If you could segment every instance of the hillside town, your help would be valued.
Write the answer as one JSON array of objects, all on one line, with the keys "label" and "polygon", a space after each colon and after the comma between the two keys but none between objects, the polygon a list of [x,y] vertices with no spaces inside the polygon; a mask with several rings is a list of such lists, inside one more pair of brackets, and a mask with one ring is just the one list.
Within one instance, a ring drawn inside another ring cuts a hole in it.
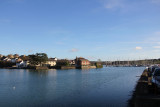
[{"label": "hillside town", "polygon": [[67,59],[61,59],[54,57],[56,58],[48,58],[47,54],[43,53],[35,53],[37,54],[27,55],[29,56],[24,55],[20,55],[16,54],[12,55],[13,54],[6,55],[8,56],[2,55],[0,53],[0,68],[4,68],[17,69],[35,69],[81,69],[98,68],[102,68],[102,66],[101,64],[96,62],[92,63],[89,60],[82,57],[76,57],[76,58],[71,60]]}]

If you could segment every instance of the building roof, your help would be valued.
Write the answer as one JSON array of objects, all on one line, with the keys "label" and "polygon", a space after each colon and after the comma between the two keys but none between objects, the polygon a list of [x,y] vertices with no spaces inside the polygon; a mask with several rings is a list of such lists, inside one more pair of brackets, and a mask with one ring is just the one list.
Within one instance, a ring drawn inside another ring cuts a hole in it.
[{"label": "building roof", "polygon": [[49,58],[48,61],[56,61],[55,58]]},{"label": "building roof", "polygon": [[84,61],[88,61],[90,60],[84,59],[80,59],[79,60]]},{"label": "building roof", "polygon": [[89,60],[82,57],[76,57],[76,60],[86,61],[90,61]]},{"label": "building roof", "polygon": [[60,60],[56,60],[59,62],[63,62],[70,61],[66,59],[62,59]]}]

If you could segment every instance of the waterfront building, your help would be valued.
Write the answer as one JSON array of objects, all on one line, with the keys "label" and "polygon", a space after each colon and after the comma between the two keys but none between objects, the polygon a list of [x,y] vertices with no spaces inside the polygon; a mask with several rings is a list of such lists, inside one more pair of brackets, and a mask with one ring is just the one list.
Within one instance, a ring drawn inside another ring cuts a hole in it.
[{"label": "waterfront building", "polygon": [[24,61],[20,58],[19,58],[15,61],[18,62]]},{"label": "waterfront building", "polygon": [[75,60],[69,60],[69,64],[71,65],[75,65]]},{"label": "waterfront building", "polygon": [[11,61],[11,59],[7,57],[4,56],[4,58],[3,56],[1,60],[4,61]]},{"label": "waterfront building", "polygon": [[90,67],[91,64],[90,61],[82,57],[78,57],[80,58],[76,57],[75,61],[75,65],[77,68]]},{"label": "waterfront building", "polygon": [[16,63],[16,67],[19,68],[24,68],[28,66],[29,65],[29,61],[22,61],[24,60],[21,61]]},{"label": "waterfront building", "polygon": [[49,58],[47,62],[46,63],[47,66],[55,66],[57,61],[57,58]]},{"label": "waterfront building", "polygon": [[12,58],[11,61],[13,63],[17,63],[15,62],[19,59],[17,58]]}]

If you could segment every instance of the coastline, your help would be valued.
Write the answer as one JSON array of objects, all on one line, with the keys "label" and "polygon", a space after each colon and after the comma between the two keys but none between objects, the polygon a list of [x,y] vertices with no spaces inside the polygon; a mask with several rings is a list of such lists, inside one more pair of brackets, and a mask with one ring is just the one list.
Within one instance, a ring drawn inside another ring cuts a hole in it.
[{"label": "coastline", "polygon": [[151,86],[149,79],[147,78],[149,78],[147,70],[148,69],[144,70],[142,74],[137,82],[137,84],[134,91],[133,92],[131,99],[128,102],[128,106],[131,107],[159,107],[160,105],[160,94],[157,89],[155,85],[153,83]]},{"label": "coastline", "polygon": [[70,69],[98,69],[98,67],[94,66],[85,66],[81,67],[71,66],[57,66],[49,67],[43,66],[45,67],[41,66],[39,66],[35,67],[31,66],[29,67],[18,68],[16,67],[6,67],[0,68],[1,69],[30,69],[41,70],[45,69],[43,70],[52,69],[60,69],[64,70],[67,69],[65,70]]}]

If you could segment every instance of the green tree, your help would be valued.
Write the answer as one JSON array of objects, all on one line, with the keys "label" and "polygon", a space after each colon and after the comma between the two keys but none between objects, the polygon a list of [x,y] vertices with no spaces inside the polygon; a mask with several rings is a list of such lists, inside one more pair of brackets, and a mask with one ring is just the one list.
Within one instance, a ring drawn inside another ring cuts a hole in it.
[{"label": "green tree", "polygon": [[35,66],[38,65],[42,66],[42,64],[46,62],[48,59],[48,57],[46,53],[35,53],[37,54],[29,55],[29,60],[30,64]]},{"label": "green tree", "polygon": [[57,61],[57,64],[55,65],[60,66],[69,66],[70,65],[68,60],[61,60]]},{"label": "green tree", "polygon": [[25,61],[29,60],[29,56],[26,56],[24,55],[19,57],[24,61]]},{"label": "green tree", "polygon": [[100,62],[96,62],[95,65],[97,68],[103,68],[103,66]]}]

